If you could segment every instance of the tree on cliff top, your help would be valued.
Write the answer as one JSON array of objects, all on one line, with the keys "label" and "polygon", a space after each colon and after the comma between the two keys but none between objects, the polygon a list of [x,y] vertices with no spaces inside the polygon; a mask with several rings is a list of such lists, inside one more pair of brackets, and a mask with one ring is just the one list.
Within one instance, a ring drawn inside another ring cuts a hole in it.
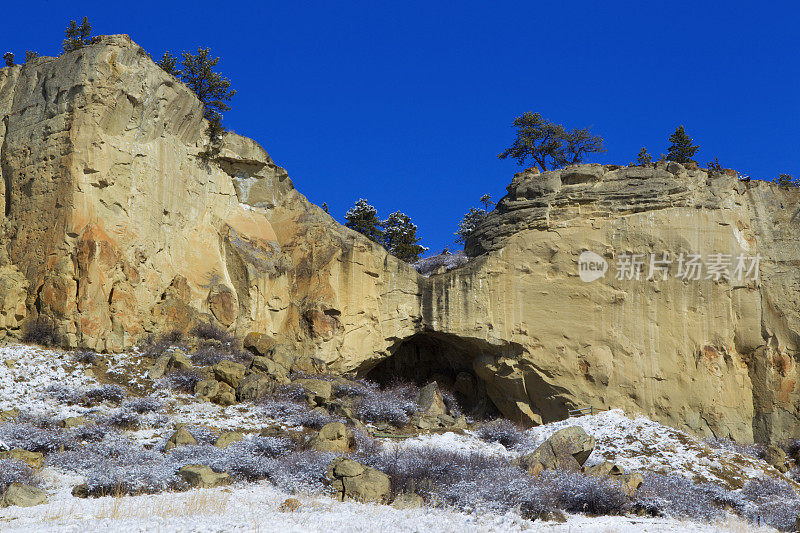
[{"label": "tree on cliff top", "polygon": [[231,81],[213,70],[220,60],[219,56],[215,58],[210,55],[210,48],[199,48],[196,55],[186,51],[182,52],[182,67],[179,73],[179,77],[189,88],[193,90],[204,105],[204,117],[210,121],[217,119],[221,120],[222,113],[231,109],[226,103],[230,101],[237,91],[230,89]]},{"label": "tree on cliff top", "polygon": [[345,215],[345,226],[362,234],[371,240],[380,244],[383,237],[383,233],[380,227],[381,223],[377,216],[377,211],[375,207],[369,204],[366,199],[359,199],[352,208],[349,209]]},{"label": "tree on cliff top", "polygon": [[11,52],[6,52],[3,56],[4,61],[5,59],[5,66],[14,66],[14,59],[15,55]]},{"label": "tree on cliff top", "polygon": [[513,145],[497,156],[501,159],[512,157],[517,160],[520,166],[525,166],[528,159],[536,163],[543,171],[568,165],[581,163],[586,154],[605,152],[603,137],[591,135],[589,128],[566,130],[563,125],[552,123],[538,113],[526,112],[522,116],[515,118],[513,125],[516,129],[516,138]]},{"label": "tree on cliff top", "polygon": [[477,228],[487,215],[491,207],[495,205],[489,194],[484,194],[479,201],[484,206],[483,209],[472,207],[469,210],[462,218],[455,233],[456,237],[456,243],[465,244],[466,240]]},{"label": "tree on cliff top", "polygon": [[693,145],[693,141],[686,133],[683,125],[680,125],[669,138],[671,144],[668,150],[666,160],[673,161],[680,163],[684,163],[695,162],[692,158],[700,147],[696,145]]},{"label": "tree on cliff top", "polygon": [[417,236],[417,226],[411,222],[410,218],[403,213],[398,211],[390,214],[388,218],[381,223],[383,229],[382,243],[389,253],[402,260],[411,263],[419,260],[419,256],[429,249],[418,244],[419,240]]},{"label": "tree on cliff top", "polygon": [[92,30],[91,25],[88,20],[88,17],[84,17],[80,25],[79,26],[75,20],[71,20],[65,32],[65,38],[62,42],[62,47],[64,52],[68,52],[82,48],[86,44],[90,44],[92,40],[91,34]]}]

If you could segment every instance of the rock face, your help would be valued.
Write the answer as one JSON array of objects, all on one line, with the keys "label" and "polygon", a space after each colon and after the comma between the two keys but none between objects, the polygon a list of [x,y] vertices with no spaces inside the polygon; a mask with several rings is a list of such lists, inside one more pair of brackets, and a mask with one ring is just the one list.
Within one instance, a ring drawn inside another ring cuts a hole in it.
[{"label": "rock face", "polygon": [[[783,441],[800,431],[796,354],[800,337],[800,222],[796,216],[800,193],[763,182],[740,183],[735,175],[687,169],[675,162],[646,168],[586,165],[540,174],[531,170],[515,175],[506,196],[467,243],[469,263],[426,278],[372,242],[343,227],[297,192],[286,174],[256,142],[229,132],[217,160],[206,162],[197,156],[207,147],[201,104],[187,87],[160,69],[128,36],[106,36],[80,50],[0,70],[0,337],[19,337],[22,322],[39,314],[52,318],[66,346],[112,351],[128,349],[146,334],[211,321],[248,340],[265,374],[355,371],[381,381],[395,375],[456,390],[475,412],[497,409],[505,416],[528,425],[563,418],[571,407],[622,408],[695,433],[744,440]],[[628,254],[663,254],[760,254],[759,275],[746,281],[679,279],[672,270],[666,279],[615,279],[615,264]],[[605,277],[585,283],[578,274],[579,256],[589,250],[609,264]],[[229,382],[205,394],[219,403],[235,402],[238,372],[222,369]],[[248,382],[239,395],[261,394],[259,384]]]}]

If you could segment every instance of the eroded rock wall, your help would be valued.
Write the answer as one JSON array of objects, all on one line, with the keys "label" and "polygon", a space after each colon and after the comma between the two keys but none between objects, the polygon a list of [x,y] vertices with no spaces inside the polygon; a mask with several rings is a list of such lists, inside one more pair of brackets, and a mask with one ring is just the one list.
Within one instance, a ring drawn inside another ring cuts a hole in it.
[{"label": "eroded rock wall", "polygon": [[[516,175],[503,199],[466,245],[472,259],[459,269],[425,278],[372,242],[340,225],[296,191],[287,174],[256,142],[229,132],[217,161],[199,158],[207,143],[201,104],[184,85],[158,68],[142,49],[125,36],[109,36],[80,50],[0,70],[0,190],[3,246],[0,250],[0,336],[17,336],[24,321],[39,314],[54,318],[66,346],[113,351],[128,349],[147,333],[211,320],[239,335],[262,332],[331,371],[365,373],[396,353],[438,371],[451,367],[459,386],[484,392],[504,415],[528,424],[565,417],[570,407],[624,408],[697,433],[745,440],[781,440],[800,432],[797,398],[798,302],[798,192],[761,182],[743,183],[733,174],[689,170],[676,163],[645,168],[587,165],[541,174],[530,170]],[[624,253],[761,255],[760,276],[748,281],[676,279],[615,279],[614,264]],[[589,249],[611,265],[604,278],[588,283],[578,277],[578,256]]]}]

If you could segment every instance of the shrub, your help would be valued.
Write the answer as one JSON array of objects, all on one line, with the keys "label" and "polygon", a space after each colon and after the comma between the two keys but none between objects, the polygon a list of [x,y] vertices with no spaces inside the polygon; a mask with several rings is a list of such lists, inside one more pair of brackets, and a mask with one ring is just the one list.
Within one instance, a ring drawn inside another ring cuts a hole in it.
[{"label": "shrub", "polygon": [[124,409],[117,409],[115,412],[101,420],[101,424],[120,429],[134,429],[140,426],[139,416],[135,411]]},{"label": "shrub", "polygon": [[378,423],[384,422],[399,427],[408,423],[410,417],[418,408],[415,399],[419,388],[408,384],[399,384],[382,390],[377,388],[369,390],[358,402],[356,409],[356,415],[365,422]]},{"label": "shrub", "polygon": [[712,439],[708,439],[704,442],[711,448],[735,452],[747,456],[758,459],[763,459],[764,455],[764,446],[760,444],[742,444],[728,438],[722,438],[720,439],[714,438]]},{"label": "shrub", "polygon": [[49,453],[64,448],[68,449],[74,446],[75,442],[73,435],[69,432],[64,430],[25,422],[13,422],[0,426],[0,439],[10,448],[20,448],[34,452]]},{"label": "shrub", "polygon": [[187,393],[193,393],[197,384],[205,378],[198,371],[191,369],[188,370],[173,370],[158,382],[159,385],[164,386],[172,390]]},{"label": "shrub", "polygon": [[123,408],[139,414],[144,414],[158,411],[162,408],[162,404],[157,398],[149,397],[134,398],[127,401],[123,404]]},{"label": "shrub", "polygon": [[125,399],[125,392],[123,388],[115,384],[111,384],[109,385],[104,385],[91,389],[86,392],[86,397],[89,404],[96,404],[104,402],[108,402],[114,404],[119,404]]},{"label": "shrub", "polygon": [[27,485],[38,486],[39,482],[33,470],[27,465],[20,461],[0,459],[0,495],[13,483],[18,483]]},{"label": "shrub", "polygon": [[214,340],[226,343],[233,342],[234,340],[233,336],[227,331],[209,321],[205,321],[197,324],[190,330],[190,334],[195,336],[200,339],[209,340]]},{"label": "shrub", "polygon": [[560,508],[571,513],[584,513],[596,515],[620,514],[626,505],[628,499],[620,486],[607,479],[575,473],[561,472],[546,472],[541,475],[542,482],[549,483],[557,495],[557,500]]},{"label": "shrub", "polygon": [[514,448],[524,441],[524,431],[512,422],[506,419],[495,419],[481,425],[477,432],[477,436],[482,440],[488,442],[498,442],[507,448]]},{"label": "shrub", "polygon": [[55,346],[60,344],[60,337],[56,329],[55,323],[50,317],[40,316],[28,320],[23,327],[22,341],[26,343],[36,344],[44,346]]},{"label": "shrub", "polygon": [[310,408],[306,403],[302,402],[280,399],[275,399],[267,397],[260,402],[260,409],[263,415],[271,419],[284,422],[289,425],[309,427],[319,429],[328,423],[341,420],[331,415],[322,409],[318,408],[314,409]]},{"label": "shrub", "polygon": [[788,531],[794,529],[795,521],[800,513],[800,498],[792,486],[786,481],[764,478],[749,481],[742,489],[741,496],[749,504],[743,514],[748,519],[759,524],[765,524],[776,529]]},{"label": "shrub", "polygon": [[323,453],[310,451],[296,452],[269,460],[267,476],[271,483],[281,490],[293,494],[315,492],[324,492],[329,490],[325,475],[328,465],[337,455],[333,453]]},{"label": "shrub", "polygon": [[184,346],[186,339],[185,334],[179,330],[171,330],[157,335],[149,335],[142,343],[139,348],[143,356],[157,358],[164,354],[170,348],[174,346]]},{"label": "shrub", "polygon": [[86,350],[82,350],[74,353],[73,356],[73,360],[78,363],[93,365],[98,361],[98,354],[94,352]]},{"label": "shrub", "polygon": [[642,484],[636,494],[635,507],[654,515],[665,515],[703,521],[709,521],[719,518],[722,514],[721,505],[737,505],[738,500],[732,492],[710,484],[694,483],[680,475],[664,475],[652,473],[646,473]]}]

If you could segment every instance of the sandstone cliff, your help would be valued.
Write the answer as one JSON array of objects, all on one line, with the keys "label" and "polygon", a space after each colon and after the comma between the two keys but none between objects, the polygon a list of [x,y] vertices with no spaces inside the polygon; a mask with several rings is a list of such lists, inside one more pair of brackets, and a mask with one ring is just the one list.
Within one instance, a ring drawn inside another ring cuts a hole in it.
[{"label": "sandstone cliff", "polygon": [[[295,190],[286,172],[254,141],[228,133],[218,161],[206,163],[197,155],[206,148],[201,104],[184,85],[158,68],[143,50],[124,36],[108,36],[80,50],[0,70],[0,195],[4,249],[0,247],[0,335],[17,336],[24,320],[40,314],[54,318],[66,345],[111,351],[130,349],[145,333],[212,320],[238,334],[264,333],[334,371],[359,371],[380,379],[437,377],[477,407],[490,402],[507,416],[528,424],[564,417],[570,407],[624,408],[697,433],[748,440],[778,440],[800,432],[797,404],[798,256],[797,194],[763,182],[741,183],[734,176],[689,170],[675,163],[651,168],[587,165],[542,174],[518,173],[504,198],[466,246],[473,260],[459,269],[425,278],[372,242],[341,226]],[[762,254],[761,273],[755,281],[615,280],[612,272],[589,284],[578,278],[578,255],[593,250],[612,263],[623,253]]]}]

